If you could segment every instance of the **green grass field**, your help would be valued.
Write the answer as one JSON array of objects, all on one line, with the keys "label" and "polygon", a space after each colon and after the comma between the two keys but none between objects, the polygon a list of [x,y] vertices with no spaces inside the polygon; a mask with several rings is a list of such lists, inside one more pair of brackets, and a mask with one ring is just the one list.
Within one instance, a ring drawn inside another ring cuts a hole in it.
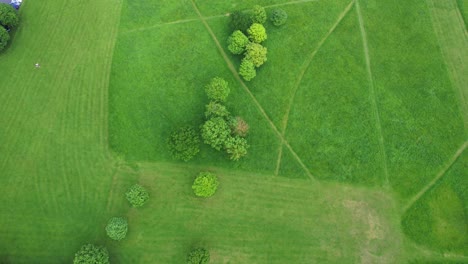
[{"label": "green grass field", "polygon": [[[221,1],[195,0],[133,1],[75,1],[25,1],[20,11],[21,25],[14,33],[13,42],[0,56],[0,211],[0,263],[71,263],[75,252],[85,243],[104,244],[109,250],[112,263],[183,263],[187,252],[196,245],[210,249],[212,263],[468,263],[467,130],[467,66],[465,13],[463,1],[443,0],[378,1],[374,0],[239,0]],[[168,154],[166,139],[173,129],[186,124],[198,126],[202,123],[205,103],[204,86],[214,76],[224,77],[232,89],[226,105],[232,112],[245,118],[251,128],[248,139],[251,145],[248,156],[239,162],[230,162],[225,155],[203,146],[200,155],[188,163],[174,162]],[[279,29],[267,23],[269,59],[252,82],[242,82],[229,66],[239,67],[239,58],[228,54],[225,41],[230,34],[228,12],[263,4],[269,13],[275,6],[287,10],[288,23]],[[202,170],[214,171],[222,184],[214,197],[205,200],[194,198],[190,186],[195,176]],[[111,216],[123,216],[129,218],[129,234],[122,242],[114,242],[107,238],[103,227]],[[137,181],[150,190],[150,201],[141,209],[131,209],[124,197],[125,190]]]}]

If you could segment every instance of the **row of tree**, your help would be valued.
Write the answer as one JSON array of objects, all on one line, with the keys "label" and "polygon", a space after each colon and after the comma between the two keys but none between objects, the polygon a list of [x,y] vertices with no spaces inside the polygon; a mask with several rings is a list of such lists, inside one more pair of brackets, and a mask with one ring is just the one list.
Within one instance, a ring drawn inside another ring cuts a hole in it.
[{"label": "row of tree", "polygon": [[5,48],[8,43],[10,39],[10,33],[9,35],[10,30],[18,26],[19,24],[19,17],[17,12],[11,5],[3,3],[0,3],[0,51],[1,51]]}]

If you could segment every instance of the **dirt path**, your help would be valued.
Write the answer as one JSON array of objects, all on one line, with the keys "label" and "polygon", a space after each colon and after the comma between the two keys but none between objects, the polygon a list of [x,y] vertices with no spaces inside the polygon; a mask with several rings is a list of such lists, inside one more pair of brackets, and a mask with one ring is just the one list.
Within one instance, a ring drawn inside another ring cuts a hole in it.
[{"label": "dirt path", "polygon": [[380,117],[379,109],[377,104],[377,100],[375,91],[374,80],[371,67],[370,55],[369,52],[367,34],[365,28],[364,21],[362,16],[361,9],[359,4],[359,0],[356,0],[356,10],[359,22],[360,29],[362,38],[367,72],[369,84],[369,92],[373,109],[372,109],[376,122],[376,127],[379,137],[379,145],[380,157],[382,165],[384,170],[385,182],[385,186],[389,188],[389,178],[388,173],[387,158],[384,145],[384,139]]},{"label": "dirt path", "polygon": [[294,157],[299,163],[306,173],[311,180],[316,181],[315,177],[311,174],[309,170],[297,154],[285,139],[278,129],[270,119],[261,105],[250,90],[242,80],[237,71],[225,52],[216,36],[211,28],[208,24],[200,11],[193,0],[191,0],[194,9],[198,15],[200,19],[211,36],[228,67],[236,79],[241,85],[245,91],[251,98],[257,108],[271,127],[275,133],[282,142],[291,152]]}]

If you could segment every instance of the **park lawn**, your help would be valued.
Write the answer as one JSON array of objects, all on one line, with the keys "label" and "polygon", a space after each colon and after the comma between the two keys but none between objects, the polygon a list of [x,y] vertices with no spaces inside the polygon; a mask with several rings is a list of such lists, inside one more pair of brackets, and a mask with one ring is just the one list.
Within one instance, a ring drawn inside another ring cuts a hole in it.
[{"label": "park lawn", "polygon": [[441,181],[434,186],[405,213],[402,220],[403,229],[408,236],[415,241],[432,249],[467,255],[468,253],[466,246],[468,242],[468,209],[466,205],[468,202],[468,194],[466,186],[468,159],[468,154],[465,153],[460,156]]},{"label": "park lawn", "polygon": [[212,198],[202,199],[194,197],[190,187],[194,178],[204,167],[166,163],[141,164],[139,181],[150,189],[151,199],[145,208],[129,211],[129,219],[131,228],[127,238],[117,246],[115,260],[121,263],[144,262],[167,263],[179,263],[184,261],[185,256],[179,252],[188,252],[193,246],[209,247],[213,263],[313,263],[317,262],[340,263],[372,262],[387,263],[399,263],[406,257],[402,248],[399,218],[390,195],[380,190],[354,187],[332,184],[304,184],[304,180],[291,180],[286,178],[261,175],[216,168],[208,169],[218,175],[220,182],[219,190]]},{"label": "park lawn", "polygon": [[365,25],[367,32],[373,77],[376,91],[388,164],[389,180],[392,187],[399,195],[402,200],[407,199],[413,195],[432,179],[463,143],[466,138],[463,126],[463,119],[455,89],[451,83],[432,24],[428,8],[424,1],[411,0],[405,2],[405,9],[393,2],[361,0]]}]

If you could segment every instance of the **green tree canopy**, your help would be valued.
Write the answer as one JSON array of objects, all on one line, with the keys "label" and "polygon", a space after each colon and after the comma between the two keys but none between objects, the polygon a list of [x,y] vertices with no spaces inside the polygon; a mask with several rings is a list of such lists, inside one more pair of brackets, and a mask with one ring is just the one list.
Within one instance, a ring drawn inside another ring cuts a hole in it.
[{"label": "green tree canopy", "polygon": [[243,137],[247,136],[249,130],[249,126],[245,120],[238,116],[234,118],[231,118],[230,123],[231,130],[233,134],[238,136]]},{"label": "green tree canopy", "polygon": [[257,23],[262,24],[266,22],[267,16],[265,9],[265,8],[259,5],[255,5],[252,9],[251,19],[253,23]]},{"label": "green tree canopy", "polygon": [[205,91],[209,99],[216,101],[223,102],[226,100],[229,94],[230,90],[228,86],[228,83],[223,79],[219,77],[214,77],[210,82],[205,88]]},{"label": "green tree canopy", "polygon": [[191,159],[199,153],[200,149],[199,147],[200,143],[199,134],[195,130],[195,129],[189,126],[185,126],[173,132],[168,140],[168,146],[171,153],[173,157],[180,160],[187,161]]},{"label": "green tree canopy", "polygon": [[221,117],[225,118],[229,116],[230,114],[228,110],[227,110],[225,106],[217,102],[211,101],[210,103],[206,105],[206,107],[205,116],[208,118],[217,117]]},{"label": "green tree canopy", "polygon": [[13,28],[19,25],[19,17],[17,12],[11,5],[4,3],[0,3],[0,25],[7,28]]},{"label": "green tree canopy", "polygon": [[250,42],[247,36],[239,30],[235,30],[228,39],[228,49],[231,53],[236,54],[241,54],[245,51],[246,45]]},{"label": "green tree canopy", "polygon": [[247,30],[248,36],[251,41],[256,43],[260,43],[266,40],[267,38],[266,30],[264,26],[263,25],[258,23],[253,23]]},{"label": "green tree canopy", "polygon": [[234,12],[230,14],[230,22],[231,28],[234,32],[234,30],[239,30],[243,32],[247,32],[245,31],[250,27],[252,23],[251,16],[250,12],[234,11]]},{"label": "green tree canopy", "polygon": [[209,251],[203,248],[195,248],[197,249],[193,249],[187,256],[187,264],[205,264],[209,263],[210,258],[210,254]]},{"label": "green tree canopy", "polygon": [[9,34],[6,29],[1,26],[0,27],[0,51],[2,51],[6,46],[10,38]]},{"label": "green tree canopy", "polygon": [[267,61],[267,48],[259,44],[255,43],[251,43],[247,45],[245,60],[249,60],[257,67],[259,67]]},{"label": "green tree canopy", "polygon": [[286,22],[288,17],[287,12],[281,9],[276,9],[272,11],[270,19],[273,24],[273,25],[278,26],[284,25]]},{"label": "green tree canopy", "polygon": [[254,63],[250,60],[245,58],[243,59],[242,59],[239,70],[239,75],[243,77],[244,80],[249,81],[256,77],[256,71]]},{"label": "green tree canopy", "polygon": [[114,217],[109,220],[109,221],[106,227],[106,232],[107,234],[111,239],[119,241],[125,238],[126,234],[128,230],[128,225],[127,220],[121,217]]},{"label": "green tree canopy", "polygon": [[213,174],[209,172],[201,172],[196,178],[193,183],[192,188],[196,196],[201,197],[211,197],[216,191],[219,184],[217,177]]},{"label": "green tree canopy", "polygon": [[108,264],[110,263],[109,259],[109,255],[107,250],[106,248],[102,246],[98,246],[91,244],[85,244],[87,245],[83,245],[80,249],[75,255],[73,262],[73,264]]},{"label": "green tree canopy", "polygon": [[238,136],[234,136],[236,137],[229,137],[226,141],[225,145],[226,151],[230,156],[230,159],[236,161],[243,157],[247,154],[247,150],[249,146],[246,139]]},{"label": "green tree canopy", "polygon": [[130,203],[133,207],[140,207],[144,205],[149,198],[149,195],[146,189],[142,186],[138,184],[136,184],[131,187],[128,190],[125,194],[126,198]]},{"label": "green tree canopy", "polygon": [[221,150],[226,140],[230,135],[231,132],[228,124],[227,124],[226,120],[220,117],[216,117],[210,119],[203,124],[201,129],[202,131],[202,137],[205,143],[217,150]]}]

